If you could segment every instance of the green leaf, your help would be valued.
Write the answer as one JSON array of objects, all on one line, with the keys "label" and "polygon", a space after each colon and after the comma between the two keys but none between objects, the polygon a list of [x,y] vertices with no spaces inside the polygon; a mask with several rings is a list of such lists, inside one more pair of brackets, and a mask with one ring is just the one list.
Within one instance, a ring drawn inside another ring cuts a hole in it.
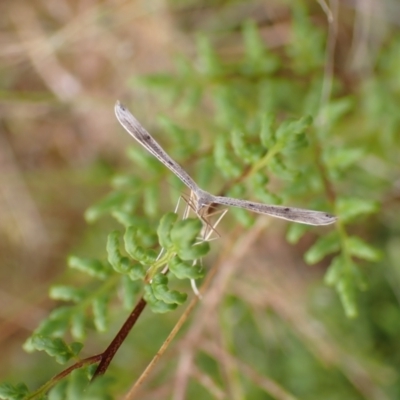
[{"label": "green leaf", "polygon": [[[35,330],[35,334],[39,334],[45,336],[63,336],[68,329],[70,324],[70,320],[76,311],[75,307],[66,306],[64,307],[60,307],[52,311],[49,316],[40,323],[39,327]],[[32,336],[27,339],[23,346],[24,350],[28,352],[31,352],[35,350],[35,348],[32,343]]]},{"label": "green leaf", "polygon": [[341,301],[347,317],[351,318],[355,318],[358,314],[357,304],[356,297],[356,290],[354,280],[350,278],[340,280],[337,286],[337,290],[339,294]]},{"label": "green leaf", "polygon": [[[117,379],[114,377],[106,376],[102,376],[98,377],[93,381],[91,381],[89,386],[85,388],[83,395],[80,399],[85,400],[112,400],[116,398],[113,396],[109,393],[114,393],[114,389]],[[70,399],[73,400],[74,398]]]},{"label": "green leaf", "polygon": [[291,24],[291,35],[288,46],[286,46],[290,57],[289,61],[296,74],[300,74],[313,73],[315,69],[321,70],[325,59],[324,56],[324,48],[326,47],[325,38],[325,32],[323,33],[316,25],[312,23],[302,6],[296,6],[292,12],[294,17]]},{"label": "green leaf", "polygon": [[206,76],[211,78],[223,73],[224,70],[218,57],[217,54],[212,47],[208,38],[203,35],[199,35],[197,38],[197,50],[199,58],[198,64],[201,70],[202,75]]},{"label": "green leaf", "polygon": [[333,286],[337,284],[340,280],[342,276],[344,261],[342,255],[338,255],[332,259],[331,263],[324,278],[326,284],[330,286]]},{"label": "green leaf", "polygon": [[156,73],[154,74],[150,74],[145,76],[141,76],[137,78],[137,83],[139,83],[150,88],[156,88],[156,89],[168,87],[176,84],[176,80],[171,74],[161,73]]},{"label": "green leaf", "polygon": [[326,124],[333,125],[339,120],[347,113],[353,108],[354,102],[352,98],[348,97],[343,97],[339,99],[332,100],[325,106],[321,110],[321,117]]},{"label": "green leaf", "polygon": [[168,287],[168,277],[160,273],[157,273],[153,278],[151,284],[153,291],[154,297],[158,300],[162,301],[169,304],[182,304],[186,301],[187,297],[187,293],[181,293],[175,290],[170,290]]},{"label": "green leaf", "polygon": [[118,191],[114,191],[98,202],[93,205],[87,209],[85,213],[85,217],[86,221],[90,223],[95,221],[99,219],[103,215],[108,213],[115,209],[120,209],[125,201],[126,201],[129,195],[127,193]]},{"label": "green leaf", "polygon": [[241,208],[232,207],[229,209],[229,213],[234,216],[235,220],[245,228],[249,228],[253,226],[256,218],[255,214]]},{"label": "green leaf", "polygon": [[130,271],[129,272],[129,277],[131,281],[144,280],[145,276],[146,276],[147,268],[143,265],[139,263],[134,263],[131,267]]},{"label": "green leaf", "polygon": [[214,145],[214,155],[215,163],[218,169],[222,172],[225,177],[230,178],[235,178],[239,176],[242,172],[242,168],[237,160],[233,159],[230,152],[227,147],[227,140],[221,135],[216,137]]},{"label": "green leaf", "polygon": [[341,146],[332,146],[330,147],[325,147],[323,151],[323,156],[325,163],[329,169],[335,169],[338,171],[343,171],[353,166],[357,161],[363,157],[365,153],[365,149],[358,147],[354,148]]},{"label": "green leaf", "polygon": [[114,188],[120,189],[125,188],[125,189],[130,188],[137,190],[138,187],[142,185],[142,181],[137,176],[131,175],[126,175],[121,174],[114,176],[111,182]]},{"label": "green leaf", "polygon": [[276,71],[280,65],[280,60],[275,54],[268,52],[265,44],[259,33],[256,23],[250,20],[245,23],[243,27],[243,34],[245,50],[245,59],[242,68],[242,72],[246,75],[263,75],[270,74]]},{"label": "green leaf", "polygon": [[251,192],[262,202],[270,204],[281,204],[281,199],[276,195],[270,192],[267,187],[269,180],[268,176],[262,171],[258,171],[251,175],[248,180],[248,184],[251,185]]},{"label": "green leaf", "polygon": [[179,159],[184,158],[186,159],[198,151],[200,144],[198,132],[194,130],[185,129],[172,122],[169,118],[161,117],[159,119],[163,129],[166,131],[168,137],[172,138],[174,143],[173,149],[174,151],[173,158]]},{"label": "green leaf", "polygon": [[194,110],[199,110],[199,105],[202,99],[203,92],[203,88],[199,83],[196,87],[196,82],[194,82],[192,87],[185,87],[183,100],[178,110],[179,113],[182,113],[182,115],[186,115]]},{"label": "green leaf", "polygon": [[125,275],[123,275],[121,280],[122,288],[122,297],[123,301],[124,309],[128,310],[132,309],[137,299],[137,296],[142,286],[141,282],[134,281],[129,277]]},{"label": "green leaf", "polygon": [[147,184],[143,192],[143,209],[146,215],[152,217],[153,217],[157,214],[158,210],[158,203],[160,196],[158,183],[156,184]]},{"label": "green leaf", "polygon": [[215,176],[215,166],[214,159],[212,154],[208,154],[201,157],[197,164],[198,166],[196,173],[196,181],[200,187],[210,188],[210,177]]},{"label": "green leaf", "polygon": [[109,294],[105,295],[99,296],[94,299],[92,303],[93,310],[94,324],[96,328],[99,332],[105,332],[107,329],[107,307],[109,300]]},{"label": "green leaf", "polygon": [[136,227],[130,226],[126,230],[124,237],[125,248],[128,254],[134,259],[146,265],[151,265],[156,261],[157,257],[157,253],[152,249],[146,249],[139,245],[138,234]]},{"label": "green leaf", "polygon": [[65,285],[55,285],[51,287],[49,295],[52,299],[56,300],[71,301],[75,303],[79,302],[84,298],[86,294],[85,290]]},{"label": "green leaf", "polygon": [[70,256],[68,259],[68,267],[78,270],[96,278],[103,280],[107,278],[111,275],[112,271],[109,265],[105,265],[98,260],[97,259],[76,257],[77,256]]},{"label": "green leaf", "polygon": [[107,249],[108,259],[109,262],[116,272],[123,274],[129,272],[130,268],[130,262],[128,258],[121,255],[119,248],[119,244],[120,232],[114,231],[108,235],[107,245]]},{"label": "green leaf", "polygon": [[347,248],[351,255],[365,260],[375,262],[379,261],[382,257],[382,252],[369,244],[365,242],[359,237],[355,236],[350,237],[346,238],[346,244]]},{"label": "green leaf", "polygon": [[340,248],[340,244],[338,235],[336,231],[332,231],[326,235],[319,238],[310,248],[304,255],[305,261],[309,264],[314,264],[320,261],[327,255],[334,252],[338,251]]},{"label": "green leaf", "polygon": [[127,212],[119,210],[115,210],[111,212],[111,215],[121,224],[126,228],[126,227],[131,226],[136,226],[138,221],[138,217]]},{"label": "green leaf", "polygon": [[58,363],[63,364],[70,360],[78,355],[80,351],[83,347],[83,344],[75,342],[70,345],[60,338],[52,338],[37,334],[32,336],[32,344],[34,348],[40,351],[45,351],[49,355],[55,358]]},{"label": "green leaf", "polygon": [[298,172],[297,171],[288,169],[288,167],[284,164],[280,155],[275,155],[275,156],[271,158],[269,162],[268,167],[274,174],[280,178],[287,180],[291,182],[295,179],[298,174]]},{"label": "green leaf", "polygon": [[191,260],[200,258],[207,254],[210,247],[208,242],[204,242],[196,243],[198,237],[202,228],[202,222],[197,219],[184,219],[186,220],[179,221],[175,223],[171,231],[171,239],[178,255],[183,260]]},{"label": "green leaf", "polygon": [[188,246],[194,243],[202,228],[202,223],[199,219],[192,218],[188,219],[182,220],[176,222],[172,228],[170,236],[172,241],[175,246]]},{"label": "green leaf", "polygon": [[0,398],[7,400],[22,400],[27,397],[30,393],[28,388],[25,383],[19,383],[15,385],[12,385],[8,383],[1,383],[0,386]]},{"label": "green leaf", "polygon": [[176,309],[178,305],[178,304],[174,303],[170,304],[159,300],[154,296],[153,290],[151,285],[145,285],[144,288],[144,293],[143,297],[145,300],[149,305],[153,312],[158,313],[164,313],[172,311]]},{"label": "green leaf", "polygon": [[66,379],[63,380],[59,381],[54,387],[50,389],[48,396],[48,400],[70,400],[66,398],[66,393],[69,381]]},{"label": "green leaf", "polygon": [[251,164],[259,160],[262,156],[264,152],[260,145],[256,144],[251,145],[248,140],[247,141],[245,135],[240,129],[234,129],[231,133],[231,143],[234,150],[238,157],[246,163]]},{"label": "green leaf", "polygon": [[166,214],[161,218],[157,231],[157,233],[160,245],[165,249],[170,249],[173,245],[170,235],[171,230],[173,226],[177,220],[178,216],[176,213],[175,213],[170,212]]},{"label": "green leaf", "polygon": [[[213,92],[215,107],[215,119],[219,127],[225,127],[230,130],[232,126],[242,126],[243,122],[243,118],[242,109],[238,103],[237,99],[243,96],[243,95],[237,88],[231,85],[225,85],[221,84],[215,86]],[[214,134],[217,142],[222,134],[226,133],[217,131]]]},{"label": "green leaf", "polygon": [[359,282],[359,277],[357,273],[357,266],[350,260],[342,255],[338,255],[332,259],[331,264],[325,277],[325,281],[327,284],[335,287],[337,291],[346,314],[350,318],[356,317],[358,312],[356,298],[356,286]]},{"label": "green leaf", "polygon": [[313,120],[311,116],[304,116],[296,120],[286,120],[281,124],[276,132],[276,137],[277,141],[283,145],[291,147],[292,142],[296,139],[296,135],[303,134],[306,129],[312,124]]},{"label": "green leaf", "polygon": [[67,388],[66,399],[70,400],[75,399],[80,399],[84,400],[85,398],[84,394],[89,384],[89,378],[87,375],[87,368],[81,369],[75,369],[70,375]]},{"label": "green leaf", "polygon": [[161,163],[154,157],[147,152],[143,150],[142,146],[138,146],[130,146],[127,151],[127,155],[130,160],[134,162],[138,170],[143,171],[149,172],[156,175],[160,174],[163,169]]},{"label": "green leaf", "polygon": [[275,118],[274,114],[270,113],[263,115],[261,125],[260,138],[261,142],[266,149],[270,149],[271,148],[275,145],[276,141],[275,132],[273,128],[275,123]]},{"label": "green leaf", "polygon": [[294,223],[296,224],[290,224],[286,234],[286,240],[290,243],[292,244],[296,244],[310,229],[309,225],[303,224],[298,224]]},{"label": "green leaf", "polygon": [[204,270],[201,266],[193,265],[180,259],[177,255],[168,263],[169,271],[174,274],[178,279],[199,279],[204,277]]},{"label": "green leaf", "polygon": [[258,31],[256,23],[251,20],[249,20],[244,23],[243,28],[243,33],[244,45],[246,57],[254,61],[260,60],[263,56],[265,52],[265,44],[260,35]]},{"label": "green leaf", "polygon": [[353,220],[359,216],[372,214],[378,211],[379,207],[379,203],[375,201],[368,199],[364,198],[348,197],[339,197],[337,204],[337,213],[339,217],[344,223],[349,222]]},{"label": "green leaf", "polygon": [[82,341],[85,339],[86,335],[85,327],[86,323],[86,316],[84,310],[75,310],[74,314],[71,317],[70,324],[71,322],[71,333],[75,340],[76,339]]}]

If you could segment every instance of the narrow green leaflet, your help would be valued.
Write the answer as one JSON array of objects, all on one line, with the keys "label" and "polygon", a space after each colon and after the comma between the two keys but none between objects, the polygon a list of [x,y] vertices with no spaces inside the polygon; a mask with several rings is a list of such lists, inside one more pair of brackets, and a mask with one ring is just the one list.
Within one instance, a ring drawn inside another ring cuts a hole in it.
[{"label": "narrow green leaflet", "polygon": [[108,294],[106,294],[101,296],[97,296],[92,302],[94,322],[96,329],[100,332],[105,332],[107,329],[107,307],[109,300],[110,299]]},{"label": "narrow green leaflet", "polygon": [[104,280],[112,274],[112,269],[110,265],[104,264],[97,259],[77,257],[75,256],[70,256],[68,259],[68,265],[69,267],[80,271],[85,273],[98,279]]},{"label": "narrow green leaflet", "polygon": [[324,148],[323,154],[324,156],[324,160],[329,169],[332,175],[332,170],[343,171],[354,165],[355,163],[365,155],[365,149],[358,147],[351,147],[335,146]]},{"label": "narrow green leaflet", "polygon": [[197,39],[197,48],[199,60],[198,61],[201,69],[201,73],[209,78],[217,76],[224,73],[224,68],[217,54],[212,47],[207,37],[203,35],[199,35]]},{"label": "narrow green leaflet", "polygon": [[331,231],[326,235],[319,238],[310,248],[304,255],[305,261],[309,264],[314,264],[320,261],[327,255],[340,250],[340,243],[337,231]]},{"label": "narrow green leaflet", "polygon": [[139,146],[130,146],[127,152],[127,156],[133,161],[137,168],[143,171],[149,171],[150,174],[160,174],[163,170],[162,165],[152,156],[146,152]]},{"label": "narrow green leaflet", "polygon": [[178,279],[199,279],[204,277],[204,269],[200,266],[195,265],[194,267],[191,263],[183,261],[176,255],[169,263],[168,265],[170,272],[174,274]]},{"label": "narrow green leaflet", "polygon": [[246,163],[250,164],[254,163],[260,159],[265,151],[258,143],[251,143],[248,138],[243,131],[237,128],[231,131],[231,142],[233,149],[238,157]]},{"label": "narrow green leaflet", "polygon": [[130,262],[128,258],[122,256],[119,248],[119,244],[120,232],[114,231],[108,235],[107,246],[108,261],[112,266],[116,272],[123,274],[129,272],[130,268]]},{"label": "narrow green leaflet", "polygon": [[340,280],[342,276],[344,262],[342,255],[336,255],[332,260],[328,270],[324,278],[326,284],[332,286],[336,285]]},{"label": "narrow green leaflet", "polygon": [[74,339],[81,341],[83,341],[86,337],[86,329],[85,329],[87,321],[87,318],[84,310],[78,309],[76,309],[70,320],[71,328],[71,333]]},{"label": "narrow green leaflet", "polygon": [[7,383],[1,383],[0,386],[0,398],[6,400],[22,400],[28,396],[30,392],[29,391],[28,387],[23,383],[19,383],[15,385],[14,385]]},{"label": "narrow green leaflet", "polygon": [[355,281],[351,276],[345,276],[340,280],[336,286],[338,292],[344,309],[346,314],[350,318],[354,318],[358,315],[357,304]]},{"label": "narrow green leaflet", "polygon": [[266,45],[260,34],[256,25],[253,21],[247,21],[243,27],[243,34],[245,53],[245,57],[241,69],[242,73],[246,75],[269,75],[276,71],[280,66],[280,61],[278,57],[267,49]]},{"label": "narrow green leaflet", "polygon": [[178,304],[174,303],[165,303],[164,301],[158,300],[155,296],[153,292],[153,289],[151,285],[145,285],[144,288],[144,294],[143,296],[145,300],[149,305],[153,312],[158,313],[166,313],[174,310],[177,308]]},{"label": "narrow green leaflet", "polygon": [[76,303],[80,302],[87,294],[84,289],[77,288],[65,285],[56,285],[51,287],[49,295],[52,299],[56,300],[69,301]]},{"label": "narrow green leaflet", "polygon": [[265,113],[262,117],[261,123],[260,138],[262,145],[268,150],[274,146],[276,142],[275,132],[274,127],[275,122],[275,118],[274,114],[270,113],[266,114]]},{"label": "narrow green leaflet", "polygon": [[125,310],[131,310],[133,307],[137,299],[137,296],[142,287],[142,286],[141,282],[138,282],[133,280],[128,276],[124,275],[121,280],[123,305]]},{"label": "narrow green leaflet", "polygon": [[[48,317],[40,323],[39,327],[35,330],[35,334],[39,334],[45,336],[53,336],[60,337],[64,335],[67,331],[69,327],[70,323],[71,317],[75,312],[75,307],[64,306],[56,309],[52,311]],[[24,350],[28,352],[33,352],[36,348],[32,342],[32,336],[27,339],[23,346]]]},{"label": "narrow green leaflet", "polygon": [[341,118],[352,109],[354,105],[354,100],[350,97],[345,97],[338,99],[331,100],[328,104],[322,108],[321,113],[323,119],[327,124],[332,125]]},{"label": "narrow green leaflet", "polygon": [[356,285],[362,286],[359,274],[357,272],[357,265],[352,260],[347,258],[341,254],[333,258],[325,277],[326,284],[335,287],[337,291],[346,314],[349,318],[353,318],[357,316],[357,312]]},{"label": "narrow green leaflet", "polygon": [[187,293],[181,293],[175,290],[170,290],[168,287],[168,277],[160,273],[157,273],[153,278],[151,284],[154,296],[156,299],[164,302],[170,304],[182,304],[186,301],[187,297]]},{"label": "narrow green leaflet", "polygon": [[379,206],[378,202],[366,198],[346,197],[339,197],[337,204],[337,212],[341,220],[345,223],[350,222],[359,216],[373,214],[379,210]]},{"label": "narrow green leaflet", "polygon": [[286,164],[282,161],[281,155],[279,154],[271,158],[269,162],[268,167],[275,175],[284,180],[290,181],[291,184],[298,174],[297,170],[292,170],[288,168]]},{"label": "narrow green leaflet", "polygon": [[173,243],[170,236],[171,230],[178,218],[178,214],[174,213],[171,212],[166,214],[161,218],[157,231],[157,233],[159,240],[160,245],[165,249],[170,249],[173,245]]},{"label": "narrow green leaflet", "polygon": [[277,205],[282,203],[281,199],[275,194],[270,192],[267,187],[269,180],[267,175],[262,171],[258,171],[251,175],[248,180],[248,184],[251,185],[251,191],[256,197],[260,201],[269,204],[277,204]]},{"label": "narrow green leaflet", "polygon": [[134,259],[146,265],[151,265],[156,261],[157,257],[157,252],[152,249],[146,249],[139,244],[138,233],[134,226],[129,226],[126,230],[124,237],[125,248],[128,254]]},{"label": "narrow green leaflet", "polygon": [[60,381],[52,388],[50,390],[48,394],[48,400],[70,400],[66,398],[66,393],[68,385],[68,379],[63,379],[65,380]]},{"label": "narrow green leaflet", "polygon": [[83,348],[83,344],[78,342],[74,342],[69,345],[63,340],[60,338],[52,338],[37,334],[32,336],[32,344],[35,349],[44,351],[51,356],[55,358],[58,363],[63,364],[70,360],[72,358],[77,357],[80,351]]},{"label": "narrow green leaflet", "polygon": [[119,191],[114,191],[104,198],[87,209],[85,213],[85,219],[89,222],[93,222],[97,220],[102,216],[110,212],[115,209],[120,209],[122,205],[128,198],[129,194],[125,192]]},{"label": "narrow green leaflet", "polygon": [[75,369],[71,374],[68,380],[68,384],[66,390],[66,399],[70,400],[75,399],[80,399],[84,400],[85,398],[84,394],[86,390],[89,386],[89,377],[86,369]]},{"label": "narrow green leaflet", "polygon": [[237,177],[241,174],[242,170],[240,163],[231,156],[231,152],[228,149],[228,140],[221,135],[216,138],[214,145],[214,155],[215,163],[218,169],[222,172],[225,177],[229,178],[233,178]]},{"label": "narrow green leaflet", "polygon": [[295,244],[302,238],[304,234],[310,230],[310,226],[303,224],[297,224],[293,223],[295,224],[290,224],[286,234],[286,239],[289,243],[294,244]]},{"label": "narrow green leaflet", "polygon": [[120,189],[121,188],[132,188],[137,189],[140,184],[141,186],[141,181],[137,176],[131,175],[120,174],[113,177],[112,182],[113,187]]},{"label": "narrow green leaflet", "polygon": [[198,151],[200,145],[199,134],[194,130],[185,129],[175,124],[170,118],[163,117],[159,119],[162,126],[163,130],[168,137],[172,139],[174,143],[173,148],[173,158],[182,159],[186,159],[190,158],[190,156]]},{"label": "narrow green leaflet", "polygon": [[[293,142],[296,138],[296,136],[301,134],[311,125],[313,120],[311,116],[304,116],[297,120],[291,121],[288,120],[283,122],[279,127],[276,132],[276,138],[278,143],[282,143],[285,147],[289,146],[289,147],[293,145]],[[300,139],[303,140],[303,138]]]},{"label": "narrow green leaflet", "polygon": [[351,255],[368,261],[375,262],[379,261],[382,257],[382,252],[371,245],[367,243],[357,236],[352,236],[347,238],[346,245],[348,250]]},{"label": "narrow green leaflet", "polygon": [[134,281],[143,280],[145,277],[147,270],[147,268],[143,265],[139,263],[134,263],[131,267],[130,271],[129,272],[129,276],[130,280]]},{"label": "narrow green leaflet", "polygon": [[178,255],[183,260],[192,260],[201,258],[207,254],[210,248],[209,242],[202,242],[196,243],[198,237],[202,228],[202,222],[197,219],[186,219],[175,223],[171,231],[171,239]]},{"label": "narrow green leaflet", "polygon": [[159,190],[158,183],[156,184],[147,184],[143,191],[143,209],[145,213],[146,216],[153,217],[157,214],[159,207]]}]

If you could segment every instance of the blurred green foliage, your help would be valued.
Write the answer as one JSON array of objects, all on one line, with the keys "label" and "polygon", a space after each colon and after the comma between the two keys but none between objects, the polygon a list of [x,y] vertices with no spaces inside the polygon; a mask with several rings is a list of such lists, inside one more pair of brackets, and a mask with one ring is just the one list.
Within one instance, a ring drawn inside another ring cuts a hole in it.
[{"label": "blurred green foliage", "polygon": [[[291,324],[271,314],[279,340],[266,342],[260,330],[260,316],[238,297],[227,297],[221,311],[222,319],[227,321],[221,334],[237,357],[277,382],[296,398],[331,399],[398,398],[400,388],[396,380],[399,366],[397,335],[399,324],[397,259],[400,254],[398,221],[393,183],[399,174],[400,120],[397,110],[400,98],[400,69],[399,34],[393,35],[377,59],[376,72],[349,90],[343,75],[334,74],[330,101],[321,104],[321,90],[328,76],[324,75],[326,30],[313,23],[303,2],[292,5],[291,40],[278,51],[271,50],[265,43],[255,22],[250,20],[241,25],[242,53],[234,58],[224,57],[213,43],[219,33],[197,33],[195,57],[177,56],[175,74],[160,73],[134,79],[134,85],[141,84],[160,95],[161,104],[172,106],[177,116],[195,115],[202,123],[188,129],[175,122],[173,117],[158,119],[171,144],[165,146],[169,153],[187,168],[205,189],[224,188],[221,194],[279,204],[293,204],[307,208],[331,211],[340,217],[335,227],[316,232],[317,238],[303,256],[308,265],[324,262],[328,265],[325,282],[336,290],[346,315],[357,320],[346,319],[332,297],[328,308],[314,300],[315,314],[344,344],[327,367],[309,339],[302,342]],[[160,182],[169,171],[135,143],[127,154],[140,173],[114,177],[112,192],[88,209],[85,216],[89,223],[111,214],[125,229],[121,251],[121,233],[114,231],[108,235],[106,260],[70,256],[68,266],[93,278],[87,285],[79,288],[63,285],[54,286],[50,292],[52,298],[70,304],[55,309],[41,324],[25,345],[26,350],[43,350],[61,363],[77,356],[83,344],[75,342],[69,343],[62,338],[69,335],[83,343],[90,328],[108,332],[109,309],[118,294],[126,309],[131,308],[141,292],[154,313],[165,313],[177,308],[186,301],[188,293],[169,288],[170,280],[201,279],[205,271],[192,263],[209,252],[208,242],[194,245],[201,229],[200,221],[192,219],[180,221],[175,213],[167,213],[159,220],[166,198],[160,191]],[[52,389],[48,398],[78,398],[92,373],[83,369],[74,372]],[[259,399],[280,398],[246,376],[232,373],[243,398]],[[224,387],[224,377],[218,367],[218,356],[204,350],[198,354],[198,368],[211,373],[217,387]],[[115,382],[102,378],[90,386],[85,398],[105,398]],[[29,391],[24,384],[0,386],[0,396],[5,399],[25,399]],[[297,243],[311,230],[309,226],[290,224],[285,237],[291,243]],[[188,387],[188,398],[215,398],[204,387],[193,381]],[[237,208],[231,212],[236,221],[246,227],[252,227],[256,216]],[[377,392],[368,396],[369,386],[355,382],[358,376],[374,377],[368,384]],[[357,375],[350,364],[355,360],[368,372]],[[165,264],[170,268],[167,276],[160,273]],[[344,349],[355,351],[348,361]],[[328,299],[327,289],[320,289]]]}]

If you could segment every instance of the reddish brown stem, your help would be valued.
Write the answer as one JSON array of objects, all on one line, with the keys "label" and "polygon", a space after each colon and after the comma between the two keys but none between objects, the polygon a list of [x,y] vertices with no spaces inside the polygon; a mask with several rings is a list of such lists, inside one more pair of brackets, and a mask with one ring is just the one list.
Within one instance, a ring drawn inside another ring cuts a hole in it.
[{"label": "reddish brown stem", "polygon": [[113,340],[104,352],[102,353],[101,360],[92,378],[93,381],[96,377],[105,373],[108,367],[119,348],[122,344],[132,328],[141,314],[147,303],[143,298],[141,298],[125,322]]}]

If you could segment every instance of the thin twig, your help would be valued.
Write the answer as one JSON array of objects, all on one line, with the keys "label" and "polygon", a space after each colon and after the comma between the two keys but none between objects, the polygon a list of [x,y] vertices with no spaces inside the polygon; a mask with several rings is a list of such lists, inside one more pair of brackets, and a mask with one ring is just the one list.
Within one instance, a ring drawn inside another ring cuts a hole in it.
[{"label": "thin twig", "polygon": [[96,377],[105,373],[108,367],[119,348],[122,344],[136,322],[141,314],[147,303],[142,297],[137,304],[121,328],[106,350],[102,354],[101,360],[92,378],[93,381]]}]

